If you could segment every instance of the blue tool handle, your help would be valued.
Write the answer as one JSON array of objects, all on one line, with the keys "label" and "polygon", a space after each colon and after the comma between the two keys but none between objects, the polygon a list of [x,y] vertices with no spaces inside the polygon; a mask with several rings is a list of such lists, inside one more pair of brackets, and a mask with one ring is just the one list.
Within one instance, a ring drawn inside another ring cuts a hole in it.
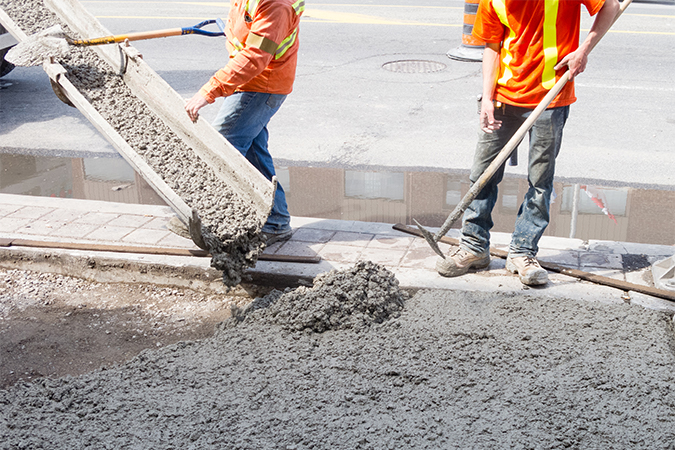
[{"label": "blue tool handle", "polygon": [[[203,21],[196,25],[191,27],[186,27],[181,29],[181,35],[191,34],[195,34],[212,37],[217,37],[225,35],[224,30],[225,26],[221,19],[217,19],[215,20],[207,20]],[[205,26],[213,23],[217,24],[221,31],[219,32],[203,30],[202,28]]]},{"label": "blue tool handle", "polygon": [[216,23],[220,29],[223,33],[224,35],[225,33],[225,24],[222,20],[221,18],[217,18],[216,21]]}]

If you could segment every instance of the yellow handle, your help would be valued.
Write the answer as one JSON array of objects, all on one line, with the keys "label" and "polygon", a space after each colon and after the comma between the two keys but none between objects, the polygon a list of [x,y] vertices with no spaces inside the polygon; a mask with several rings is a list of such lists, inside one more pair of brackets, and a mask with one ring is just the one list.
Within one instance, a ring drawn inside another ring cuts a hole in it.
[{"label": "yellow handle", "polygon": [[123,42],[126,40],[132,41],[175,36],[182,35],[182,28],[176,28],[174,29],[169,29],[143,32],[131,33],[123,35],[115,35],[85,40],[74,40],[70,41],[70,45],[83,46],[91,46],[109,44]]}]

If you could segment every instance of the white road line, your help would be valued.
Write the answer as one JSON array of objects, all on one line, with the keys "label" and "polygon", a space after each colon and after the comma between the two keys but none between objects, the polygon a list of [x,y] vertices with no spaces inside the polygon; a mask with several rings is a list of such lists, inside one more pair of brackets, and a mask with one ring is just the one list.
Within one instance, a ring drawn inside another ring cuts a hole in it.
[{"label": "white road line", "polygon": [[650,91],[665,92],[675,92],[675,87],[649,87],[645,86],[625,85],[598,84],[594,83],[584,83],[576,81],[575,83],[577,87],[592,88],[609,89],[632,90]]}]

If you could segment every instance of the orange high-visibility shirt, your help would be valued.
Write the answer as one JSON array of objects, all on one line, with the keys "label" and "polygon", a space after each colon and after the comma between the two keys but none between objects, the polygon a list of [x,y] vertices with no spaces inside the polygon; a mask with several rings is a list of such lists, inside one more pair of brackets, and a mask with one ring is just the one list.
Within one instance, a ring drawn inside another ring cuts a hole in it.
[{"label": "orange high-visibility shirt", "polygon": [[[536,107],[567,69],[554,71],[553,67],[565,56],[578,48],[579,44],[581,5],[583,4],[591,15],[595,15],[603,6],[605,0],[481,0],[472,33],[478,38],[489,43],[502,43],[500,55],[500,66],[495,95],[495,100],[505,103],[525,107]],[[568,105],[576,101],[573,81],[569,81],[549,107]]]},{"label": "orange high-visibility shirt", "polygon": [[276,94],[289,94],[292,90],[297,65],[298,43],[297,37],[300,18],[304,9],[304,0],[232,0],[226,28],[227,46],[230,58],[226,66],[218,71],[198,92],[211,104],[217,97],[228,96],[237,91],[260,92]]}]

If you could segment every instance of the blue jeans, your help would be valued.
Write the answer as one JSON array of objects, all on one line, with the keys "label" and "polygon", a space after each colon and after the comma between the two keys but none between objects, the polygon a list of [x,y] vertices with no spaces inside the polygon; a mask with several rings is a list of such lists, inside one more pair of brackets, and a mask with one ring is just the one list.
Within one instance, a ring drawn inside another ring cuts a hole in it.
[{"label": "blue jeans", "polygon": [[[529,132],[530,146],[529,151],[528,174],[529,189],[519,209],[509,249],[510,257],[536,256],[540,239],[549,223],[549,212],[555,168],[555,160],[560,150],[563,129],[569,114],[569,106],[548,109],[542,113]],[[481,254],[489,250],[489,232],[493,226],[491,214],[498,197],[498,185],[504,174],[503,164],[467,209],[463,217],[461,247],[475,254]],[[534,110],[508,105],[495,109],[495,119],[502,121],[502,127],[491,134],[481,131],[470,176],[471,184],[475,183],[480,176],[522,124]]]},{"label": "blue jeans", "polygon": [[[212,125],[236,148],[269,180],[276,175],[272,157],[268,150],[268,135],[267,124],[284,102],[286,95],[273,94],[254,92],[235,92],[232,96],[227,96]],[[290,216],[284,191],[281,184],[277,184],[273,206],[270,214],[262,229],[263,232],[278,234],[290,230]]]}]

